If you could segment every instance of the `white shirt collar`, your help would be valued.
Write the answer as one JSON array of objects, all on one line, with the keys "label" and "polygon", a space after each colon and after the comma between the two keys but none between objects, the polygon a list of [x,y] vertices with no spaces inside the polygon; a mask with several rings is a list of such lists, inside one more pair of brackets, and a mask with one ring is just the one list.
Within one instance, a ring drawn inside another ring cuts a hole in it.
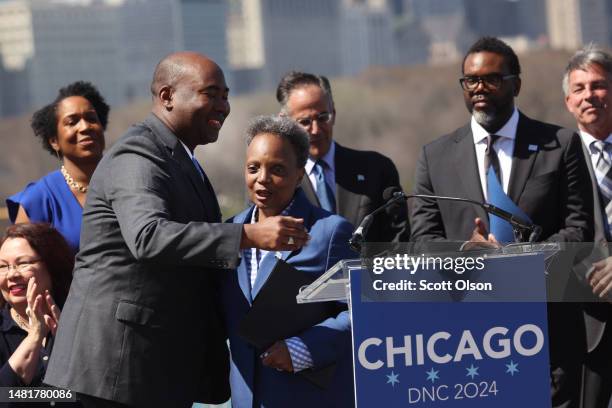
[{"label": "white shirt collar", "polygon": [[[512,115],[511,116],[501,129],[500,129],[494,134],[502,137],[511,139],[515,139],[518,125],[519,115],[517,108],[515,107]],[[470,124],[473,136],[474,143],[477,144],[487,137],[490,133],[484,129],[481,125],[477,123],[474,117],[472,116]]]},{"label": "white shirt collar", "polygon": [[178,139],[181,144],[187,153],[190,159],[191,160],[193,161],[194,156],[193,154],[187,146],[179,139]]},{"label": "white shirt collar", "polygon": [[[332,140],[330,147],[327,153],[321,158],[328,166],[332,173],[335,173],[335,167],[334,163],[335,153],[335,142]],[[308,157],[305,167],[306,174],[310,174],[312,171],[317,160],[314,160],[310,157]]]},{"label": "white shirt collar", "polygon": [[[584,144],[589,150],[592,154],[591,145],[594,141],[600,140],[598,139],[597,139],[593,136],[585,131],[579,129],[579,133]],[[612,134],[610,134],[604,141],[608,143],[612,143]]]}]

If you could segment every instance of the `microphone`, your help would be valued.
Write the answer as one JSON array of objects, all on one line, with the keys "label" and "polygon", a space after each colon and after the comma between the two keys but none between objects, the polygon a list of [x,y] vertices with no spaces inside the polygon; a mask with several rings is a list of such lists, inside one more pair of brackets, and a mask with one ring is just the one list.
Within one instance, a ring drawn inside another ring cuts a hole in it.
[{"label": "microphone", "polygon": [[395,186],[393,187],[389,187],[383,191],[383,195],[382,196],[385,203],[369,214],[365,216],[359,225],[355,230],[349,240],[349,244],[352,249],[358,252],[361,252],[361,245],[376,215],[383,211],[387,210],[401,201],[405,201],[406,197],[401,188]]},{"label": "microphone", "polygon": [[402,189],[398,186],[393,186],[389,187],[384,190],[382,195],[383,201],[387,202],[387,201],[396,196],[401,194],[405,195]]},{"label": "microphone", "polygon": [[383,192],[383,196],[387,195],[391,197],[397,198],[401,197],[405,200],[412,198],[433,199],[451,201],[465,202],[480,206],[482,208],[488,213],[499,217],[511,224],[514,229],[529,232],[528,242],[535,242],[541,233],[542,229],[541,227],[519,217],[489,203],[483,203],[475,200],[463,198],[418,194],[405,194],[397,187],[389,187]]}]

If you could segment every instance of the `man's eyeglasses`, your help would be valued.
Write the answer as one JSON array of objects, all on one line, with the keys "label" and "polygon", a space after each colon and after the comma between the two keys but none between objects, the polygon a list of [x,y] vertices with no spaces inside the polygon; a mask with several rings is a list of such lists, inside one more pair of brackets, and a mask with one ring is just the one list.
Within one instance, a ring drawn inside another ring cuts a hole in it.
[{"label": "man's eyeglasses", "polygon": [[329,112],[322,112],[317,115],[313,118],[299,118],[294,120],[301,126],[305,128],[307,128],[311,126],[314,120],[315,121],[316,120],[318,124],[321,124],[326,123],[324,124],[330,123],[333,117],[333,114]]},{"label": "man's eyeglasses", "polygon": [[40,259],[33,259],[35,260],[22,261],[15,264],[4,264],[0,265],[0,276],[4,276],[7,275],[10,269],[13,269],[19,273],[23,273],[31,270],[36,263],[40,262]]},{"label": "man's eyeglasses", "polygon": [[466,76],[459,79],[459,81],[463,89],[467,91],[472,91],[476,89],[481,82],[482,82],[484,86],[490,89],[496,89],[500,88],[502,84],[505,80],[517,77],[517,75],[503,75],[495,73],[482,76]]}]

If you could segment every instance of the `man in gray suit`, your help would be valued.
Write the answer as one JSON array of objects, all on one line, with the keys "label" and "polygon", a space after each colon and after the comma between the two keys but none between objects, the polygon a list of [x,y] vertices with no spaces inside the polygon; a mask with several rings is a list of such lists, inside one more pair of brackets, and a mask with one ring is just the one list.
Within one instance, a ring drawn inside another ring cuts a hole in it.
[{"label": "man in gray suit", "polygon": [[165,57],[156,68],[151,88],[153,95],[153,112],[142,122],[129,129],[106,154],[93,175],[84,210],[80,252],[77,256],[73,283],[61,317],[60,325],[45,382],[77,392],[85,407],[190,407],[193,401],[220,403],[229,399],[228,360],[224,330],[218,317],[217,278],[238,264],[239,248],[256,247],[271,250],[296,250],[308,239],[301,220],[289,217],[275,217],[257,224],[223,224],[213,188],[192,153],[197,145],[215,142],[222,124],[229,113],[228,91],[222,70],[212,61],[197,53],[181,52]]},{"label": "man in gray suit", "polygon": [[[612,166],[610,159],[612,151],[612,56],[602,50],[592,46],[587,46],[575,54],[570,60],[564,73],[563,84],[566,106],[576,119],[582,141],[583,152],[590,172],[594,199],[595,250],[591,261],[595,261],[584,278],[591,287],[594,295],[608,300],[612,299],[612,263],[608,243],[612,238],[611,222],[612,218],[612,191],[609,186],[612,181],[612,172],[608,173]],[[591,303],[586,306],[586,318],[588,353],[584,366],[583,408],[607,408],[612,390],[612,328],[608,322],[611,318],[612,306],[608,303]]]}]

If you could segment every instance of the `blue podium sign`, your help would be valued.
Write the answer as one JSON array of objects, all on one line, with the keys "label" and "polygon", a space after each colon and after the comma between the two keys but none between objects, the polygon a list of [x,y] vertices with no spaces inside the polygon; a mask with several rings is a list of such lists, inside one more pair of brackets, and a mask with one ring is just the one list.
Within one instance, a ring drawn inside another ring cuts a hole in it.
[{"label": "blue podium sign", "polygon": [[[512,278],[495,276],[502,269],[504,274],[514,272],[517,283],[541,289],[541,302],[533,301],[533,294],[529,296],[529,300],[509,301],[506,293],[503,302],[492,302],[490,290],[484,302],[475,290],[471,294],[468,286],[463,296],[456,296],[457,287],[452,288],[454,295],[448,297],[449,301],[440,301],[439,289],[434,296],[436,300],[429,302],[423,300],[425,293],[419,293],[420,301],[373,300],[364,296],[372,282],[387,279],[384,273],[371,278],[372,271],[360,270],[350,272],[353,346],[356,404],[357,408],[384,407],[410,407],[421,408],[438,407],[501,408],[522,406],[543,408],[551,406],[550,392],[544,261],[542,255],[529,255],[484,261],[484,268],[478,272],[478,281],[511,284]],[[423,280],[424,275],[413,274],[411,280]],[[438,272],[429,269],[426,274],[431,278]],[[504,268],[495,268],[502,261]],[[481,289],[485,285],[473,285]]]}]

